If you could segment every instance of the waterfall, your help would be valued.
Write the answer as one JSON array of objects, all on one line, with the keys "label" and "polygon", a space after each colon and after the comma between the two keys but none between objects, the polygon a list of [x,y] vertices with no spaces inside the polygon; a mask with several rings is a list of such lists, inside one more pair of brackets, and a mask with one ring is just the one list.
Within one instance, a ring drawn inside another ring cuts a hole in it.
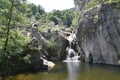
[{"label": "waterfall", "polygon": [[75,62],[73,61],[79,61],[78,58],[79,58],[78,53],[76,53],[72,47],[72,43],[75,39],[76,38],[75,34],[71,33],[70,36],[67,37],[68,42],[69,40],[69,45],[67,58],[67,59],[63,61],[65,62],[73,62],[71,61]]}]

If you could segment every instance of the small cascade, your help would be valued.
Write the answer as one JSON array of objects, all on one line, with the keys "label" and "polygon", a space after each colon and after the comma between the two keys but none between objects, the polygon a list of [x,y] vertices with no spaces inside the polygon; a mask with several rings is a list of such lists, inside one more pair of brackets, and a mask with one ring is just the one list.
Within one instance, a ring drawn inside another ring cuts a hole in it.
[{"label": "small cascade", "polygon": [[69,40],[69,45],[67,58],[67,59],[63,61],[65,62],[75,62],[79,61],[78,58],[79,58],[78,53],[76,53],[72,47],[72,43],[75,38],[76,38],[75,34],[71,33],[70,36],[67,37],[68,42]]},{"label": "small cascade", "polygon": [[67,39],[69,42],[69,48],[73,48],[72,47],[73,36],[69,36]]}]

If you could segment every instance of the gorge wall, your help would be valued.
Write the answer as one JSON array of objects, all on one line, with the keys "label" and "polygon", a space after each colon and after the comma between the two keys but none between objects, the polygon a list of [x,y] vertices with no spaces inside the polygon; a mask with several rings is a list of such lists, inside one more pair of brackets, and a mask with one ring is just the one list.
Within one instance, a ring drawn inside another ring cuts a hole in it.
[{"label": "gorge wall", "polygon": [[[109,64],[118,65],[118,54],[120,50],[120,13],[118,9],[117,10],[115,2],[114,4],[105,3],[103,4],[97,5],[97,6],[92,8],[88,10],[84,10],[80,16],[78,23],[77,31],[76,33],[78,45],[79,50],[78,51],[83,54],[85,61],[90,61],[90,59],[91,55],[93,59],[93,63],[102,63]],[[76,6],[76,4],[79,5],[79,3],[77,4],[76,1],[80,2],[84,0],[74,0]],[[79,8],[78,8],[79,10],[81,9]]]}]

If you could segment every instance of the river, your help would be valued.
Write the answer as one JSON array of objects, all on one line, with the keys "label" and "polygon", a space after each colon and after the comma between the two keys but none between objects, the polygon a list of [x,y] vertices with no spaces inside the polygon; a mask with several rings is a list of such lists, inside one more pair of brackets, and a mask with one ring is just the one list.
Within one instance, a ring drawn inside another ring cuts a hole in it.
[{"label": "river", "polygon": [[86,63],[80,62],[70,62],[64,63],[66,62],[59,62],[61,63],[56,63],[56,65],[52,70],[45,72],[29,73],[25,73],[12,76],[5,78],[0,79],[2,80],[120,80],[120,67],[113,66],[109,65],[93,64]]}]

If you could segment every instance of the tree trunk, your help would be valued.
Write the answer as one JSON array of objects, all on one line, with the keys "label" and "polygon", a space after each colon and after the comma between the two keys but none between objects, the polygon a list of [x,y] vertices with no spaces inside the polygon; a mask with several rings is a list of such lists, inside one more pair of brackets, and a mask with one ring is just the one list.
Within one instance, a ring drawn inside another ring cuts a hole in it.
[{"label": "tree trunk", "polygon": [[8,24],[6,26],[7,30],[5,38],[4,51],[7,52],[8,55],[7,47],[9,38],[10,30],[10,28],[12,17],[14,4],[14,0],[12,0],[11,3],[10,12],[9,10],[10,13],[8,19]]},{"label": "tree trunk", "polygon": [[7,15],[9,15],[8,20],[8,22],[6,26],[7,31],[6,32],[5,41],[4,48],[3,49],[6,54],[7,52],[7,56],[4,56],[5,60],[6,64],[5,62],[5,69],[4,73],[6,73],[3,75],[8,76],[10,75],[10,66],[9,55],[9,51],[7,51],[8,41],[9,41],[10,29],[12,18],[13,11],[14,5],[14,0],[9,1],[11,2],[11,6],[9,12],[11,13]]}]

